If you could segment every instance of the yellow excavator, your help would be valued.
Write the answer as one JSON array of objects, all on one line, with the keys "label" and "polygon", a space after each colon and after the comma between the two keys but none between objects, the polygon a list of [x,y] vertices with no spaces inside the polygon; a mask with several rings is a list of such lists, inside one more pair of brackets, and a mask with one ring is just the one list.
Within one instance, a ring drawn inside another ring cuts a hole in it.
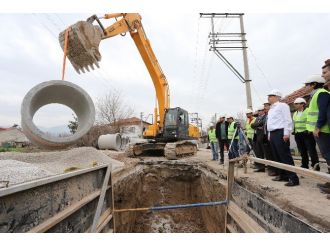
[{"label": "yellow excavator", "polygon": [[[78,21],[59,34],[59,41],[62,48],[75,70],[79,73],[89,71],[95,67],[99,67],[99,63],[101,59],[101,55],[99,51],[99,45],[102,40],[119,35],[123,36],[128,32],[134,41],[152,79],[156,93],[158,106],[155,107],[153,124],[144,131],[143,135],[148,141],[129,145],[126,151],[127,155],[132,157],[151,152],[163,152],[167,159],[176,159],[180,157],[195,154],[197,150],[196,140],[201,136],[198,127],[189,123],[189,116],[187,111],[178,107],[174,108],[170,108],[170,101],[169,86],[166,78],[160,66],[145,32],[141,22],[141,16],[137,13],[111,13],[98,18],[95,14],[84,21]],[[113,24],[105,28],[99,19],[111,19],[115,21]]]}]

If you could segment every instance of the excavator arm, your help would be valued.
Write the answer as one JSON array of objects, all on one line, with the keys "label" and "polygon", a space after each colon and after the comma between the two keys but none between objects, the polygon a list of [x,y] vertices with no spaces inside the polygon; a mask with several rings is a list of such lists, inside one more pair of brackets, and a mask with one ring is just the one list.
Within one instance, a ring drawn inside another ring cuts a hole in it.
[{"label": "excavator arm", "polygon": [[[99,44],[102,40],[113,37],[118,35],[122,35],[129,32],[145,64],[153,82],[156,93],[157,103],[159,104],[155,108],[153,125],[145,131],[145,137],[155,137],[163,128],[165,112],[170,106],[169,86],[165,76],[152,49],[150,42],[147,37],[141,22],[141,16],[136,13],[114,13],[112,14],[106,14],[100,18],[109,19],[115,19],[114,23],[108,27],[104,28],[98,17],[94,16],[88,18],[86,22],[80,21],[68,28],[67,56],[71,63],[78,73],[88,71],[94,69],[94,65],[99,68],[99,62],[101,59],[101,55],[99,51]],[[65,30],[59,36],[60,43],[63,50],[65,49]],[[92,25],[95,20],[100,24],[98,25]]]}]

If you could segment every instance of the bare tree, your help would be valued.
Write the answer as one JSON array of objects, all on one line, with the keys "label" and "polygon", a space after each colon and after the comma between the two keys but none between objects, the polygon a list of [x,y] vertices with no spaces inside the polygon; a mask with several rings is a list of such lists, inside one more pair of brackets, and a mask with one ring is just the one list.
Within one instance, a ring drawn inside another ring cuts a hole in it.
[{"label": "bare tree", "polygon": [[124,100],[121,92],[116,90],[114,91],[109,91],[103,96],[97,99],[97,122],[100,124],[111,124],[116,125],[117,120],[128,118],[133,116],[134,112],[133,108],[127,105]]}]

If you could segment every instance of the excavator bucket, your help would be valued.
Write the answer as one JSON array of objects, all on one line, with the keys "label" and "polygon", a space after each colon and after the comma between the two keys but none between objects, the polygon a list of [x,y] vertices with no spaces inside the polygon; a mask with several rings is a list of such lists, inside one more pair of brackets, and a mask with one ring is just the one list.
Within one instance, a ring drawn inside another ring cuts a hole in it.
[{"label": "excavator bucket", "polygon": [[[98,63],[101,59],[101,55],[99,51],[99,45],[101,41],[103,34],[102,29],[98,26],[96,26],[89,22],[85,21],[80,21],[71,26],[69,30],[67,46],[67,57],[70,61],[75,70],[80,74],[80,70],[85,74],[85,70],[90,71],[90,69],[94,69],[94,65],[99,68],[99,64]],[[65,36],[66,30],[65,30],[59,34],[59,41],[63,51],[65,46]]]}]

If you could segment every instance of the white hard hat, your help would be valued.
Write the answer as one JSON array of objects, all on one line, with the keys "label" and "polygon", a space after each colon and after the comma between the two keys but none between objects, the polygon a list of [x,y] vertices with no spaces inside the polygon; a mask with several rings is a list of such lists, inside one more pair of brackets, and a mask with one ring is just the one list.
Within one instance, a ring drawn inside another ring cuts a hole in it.
[{"label": "white hard hat", "polygon": [[245,113],[248,114],[252,113],[254,112],[250,109],[247,109]]},{"label": "white hard hat", "polygon": [[322,76],[318,75],[314,75],[310,77],[306,80],[305,84],[307,84],[315,82],[322,84],[326,83],[325,82],[325,80]]},{"label": "white hard hat", "polygon": [[268,95],[269,96],[275,96],[282,97],[282,93],[277,89],[275,89],[271,91]]},{"label": "white hard hat", "polygon": [[264,106],[263,105],[259,107],[258,106],[257,110],[260,111],[264,110]]},{"label": "white hard hat", "polygon": [[306,105],[306,103],[305,99],[304,99],[300,97],[299,97],[295,99],[294,104],[305,103]]}]

